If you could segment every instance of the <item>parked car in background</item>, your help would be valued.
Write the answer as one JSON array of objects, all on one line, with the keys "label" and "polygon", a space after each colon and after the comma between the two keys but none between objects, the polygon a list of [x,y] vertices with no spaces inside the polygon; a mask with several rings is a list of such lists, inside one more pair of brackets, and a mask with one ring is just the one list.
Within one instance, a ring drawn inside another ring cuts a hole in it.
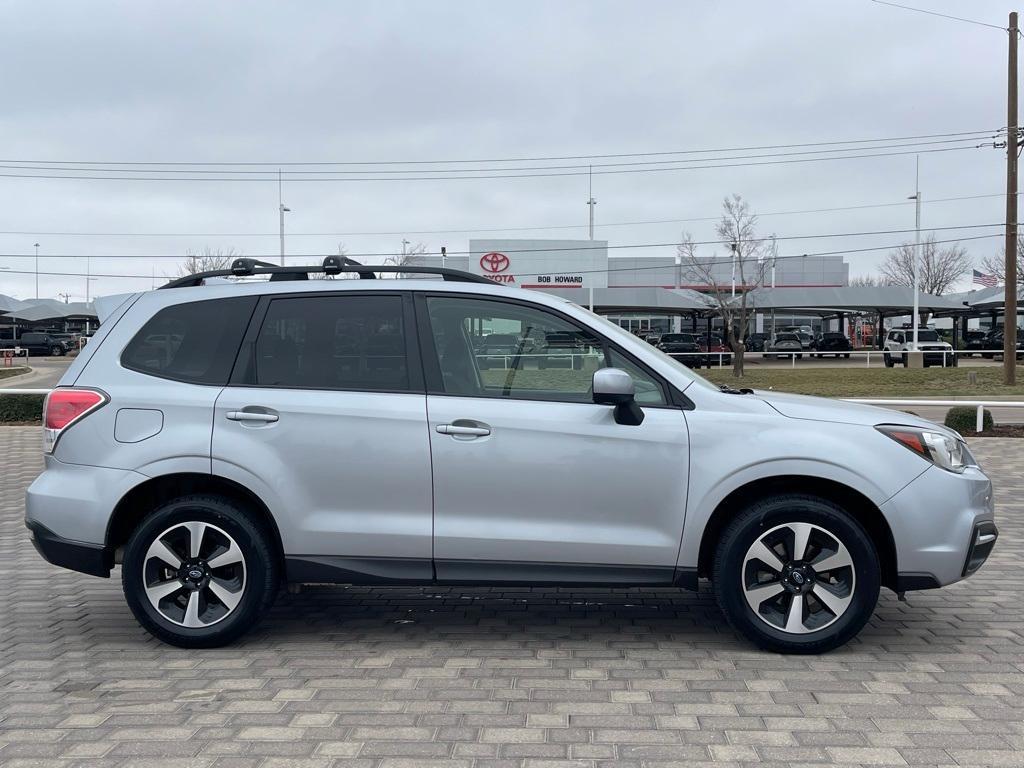
[{"label": "parked car in background", "polygon": [[480,369],[484,370],[492,368],[506,368],[511,357],[522,353],[519,348],[521,337],[513,334],[498,334],[492,333],[483,337],[476,348],[476,355]]},{"label": "parked car in background", "polygon": [[770,335],[763,333],[754,333],[748,335],[745,341],[746,350],[750,352],[764,352],[770,340]]},{"label": "parked car in background", "polygon": [[986,345],[988,335],[987,332],[979,330],[967,331],[960,355],[969,357],[975,354],[982,354],[983,351],[989,349]]},{"label": "parked car in background", "polygon": [[661,339],[662,335],[661,333],[652,333],[645,336],[644,339],[645,341],[653,346],[657,346]]},{"label": "parked car in background", "polygon": [[63,340],[48,333],[36,332],[25,332],[16,340],[6,340],[0,341],[0,349],[18,349],[27,350],[27,354],[41,356],[45,355],[54,356],[62,356],[66,354],[67,348]]},{"label": "parked car in background", "polygon": [[813,351],[810,357],[823,357],[828,354],[833,355],[838,358],[841,354],[844,358],[849,358],[853,348],[849,339],[845,334],[837,332],[827,332],[818,334],[812,343],[811,348]]},{"label": "parked car in background", "polygon": [[61,341],[65,348],[65,352],[70,352],[79,349],[79,335],[77,334],[60,332],[50,332],[49,335]]},{"label": "parked car in background", "polygon": [[777,358],[781,357],[790,358],[794,356],[797,360],[802,358],[803,345],[799,336],[795,333],[779,333],[769,347],[769,351],[764,354],[764,358]]},{"label": "parked car in background", "polygon": [[[957,354],[949,343],[942,341],[935,330],[927,328],[918,328],[918,350],[923,353],[923,367],[938,366],[954,367],[958,365]],[[900,362],[906,367],[909,362],[909,352],[914,351],[913,329],[895,329],[889,331],[884,346],[883,359],[886,367],[892,367]]]},{"label": "parked car in background", "polygon": [[[714,385],[627,332],[556,296],[504,287],[472,274],[443,269],[445,279],[293,280],[200,285],[205,276],[341,273],[337,256],[320,266],[262,268],[243,258],[226,270],[181,278],[160,289],[133,294],[118,306],[46,398],[41,438],[44,469],[26,491],[25,522],[40,554],[55,565],[107,578],[116,567],[130,611],[153,637],[192,649],[228,644],[255,626],[286,584],[303,583],[626,587],[643,590],[696,587],[706,577],[731,627],[771,652],[821,653],[847,642],[871,619],[882,585],[899,593],[948,585],[976,573],[997,543],[992,485],[958,433],[910,414],[827,399]],[[543,373],[514,367],[504,376],[481,375],[467,330],[485,321],[592,353],[597,366]],[[99,607],[109,637],[125,635],[122,614],[103,606],[75,606],[74,618]],[[7,570],[16,588],[45,603],[47,582]],[[927,606],[927,619],[964,623],[961,601]],[[688,620],[673,630],[670,610],[657,629],[686,638]],[[110,592],[75,584],[73,591],[106,601]],[[7,553],[29,544],[6,527]],[[361,275],[389,268],[354,266]]]},{"label": "parked car in background", "polygon": [[710,366],[710,363],[705,355],[700,354],[701,350],[697,338],[692,334],[676,333],[662,334],[656,347],[667,355],[691,368],[698,368],[704,365]]},{"label": "parked car in background", "polygon": [[797,335],[801,343],[803,349],[807,350],[810,349],[814,340],[814,335],[811,326],[803,325],[801,326],[788,326],[781,329],[778,333],[789,333]]},{"label": "parked car in background", "polygon": [[701,351],[707,353],[707,359],[710,364],[717,364],[720,362],[722,366],[732,365],[732,352],[730,348],[726,346],[721,336],[706,333],[698,335],[698,343]]},{"label": "parked car in background", "polygon": [[[1003,349],[1005,341],[1004,329],[998,328],[988,332],[984,341],[985,349],[990,350],[999,350]],[[1018,328],[1016,338],[1017,360],[1024,359],[1024,329]],[[991,359],[998,355],[998,352],[985,352],[982,357]]]}]

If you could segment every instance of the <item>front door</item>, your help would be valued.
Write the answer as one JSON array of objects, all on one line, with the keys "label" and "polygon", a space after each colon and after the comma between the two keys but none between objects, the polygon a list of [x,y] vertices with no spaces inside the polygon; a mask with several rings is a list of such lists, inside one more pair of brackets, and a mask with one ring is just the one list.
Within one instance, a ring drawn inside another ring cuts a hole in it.
[{"label": "front door", "polygon": [[299,581],[385,579],[432,579],[431,552],[432,524],[430,458],[421,370],[407,325],[411,312],[410,299],[398,293],[348,291],[332,294],[264,298],[256,312],[257,321],[248,333],[233,380],[216,401],[212,446],[213,472],[247,486],[268,503],[279,527],[291,579]]},{"label": "front door", "polygon": [[[526,302],[436,294],[419,300],[419,323],[429,318],[431,331],[423,349],[428,386],[428,418],[433,463],[436,573],[440,581],[477,581],[665,583],[672,581],[684,518],[688,457],[687,427],[681,409],[671,407],[665,383],[589,330],[562,315]],[[640,426],[617,425],[611,407],[593,404],[591,390],[593,371],[608,364],[631,373],[646,417]],[[489,359],[485,337],[491,333],[515,337],[515,354]]]}]

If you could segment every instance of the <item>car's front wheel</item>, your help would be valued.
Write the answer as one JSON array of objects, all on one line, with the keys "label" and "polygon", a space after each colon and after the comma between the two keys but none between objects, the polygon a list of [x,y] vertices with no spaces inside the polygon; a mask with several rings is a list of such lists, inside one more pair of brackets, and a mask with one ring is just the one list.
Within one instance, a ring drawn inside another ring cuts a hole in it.
[{"label": "car's front wheel", "polygon": [[753,504],[732,521],[719,540],[714,563],[713,578],[717,601],[733,627],[760,647],[781,653],[820,653],[839,647],[857,634],[871,616],[877,602],[880,585],[879,559],[872,541],[861,525],[840,507],[822,498],[800,495],[776,495]]},{"label": "car's front wheel", "polygon": [[214,647],[230,643],[255,625],[272,605],[279,586],[280,570],[273,543],[265,530],[241,505],[229,498],[215,495],[189,495],[172,500],[157,509],[140,524],[126,545],[122,570],[122,585],[128,605],[139,622],[154,636],[172,645],[195,648]]}]

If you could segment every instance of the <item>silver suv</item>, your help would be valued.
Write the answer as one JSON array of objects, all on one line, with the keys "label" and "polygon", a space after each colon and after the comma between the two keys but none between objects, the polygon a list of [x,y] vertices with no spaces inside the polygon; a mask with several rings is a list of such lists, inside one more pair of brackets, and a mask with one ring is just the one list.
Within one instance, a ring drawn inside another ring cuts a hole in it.
[{"label": "silver suv", "polygon": [[[881,585],[898,592],[939,587],[974,573],[996,542],[991,485],[957,433],[910,415],[824,399],[714,386],[652,346],[586,310],[551,295],[499,286],[463,272],[397,267],[419,279],[306,279],[308,273],[371,278],[384,270],[331,259],[313,268],[266,267],[243,260],[232,268],[236,276],[270,274],[272,279],[200,284],[227,271],[178,280],[164,289],[121,297],[45,403],[45,469],[27,491],[26,521],[41,554],[55,564],[105,578],[119,563],[126,602],[148,632],[174,645],[197,647],[226,644],[254,626],[286,583],[560,585],[696,588],[700,577],[712,579],[719,604],[733,626],[761,647],[784,652],[821,652],[853,638],[872,614]],[[514,337],[512,350],[481,365],[481,340],[491,333]]]}]

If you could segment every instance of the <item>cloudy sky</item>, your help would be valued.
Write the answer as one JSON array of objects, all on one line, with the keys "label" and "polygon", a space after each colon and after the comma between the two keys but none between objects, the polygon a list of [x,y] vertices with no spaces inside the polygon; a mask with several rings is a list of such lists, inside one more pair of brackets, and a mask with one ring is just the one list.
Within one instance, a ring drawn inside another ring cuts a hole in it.
[{"label": "cloudy sky", "polygon": [[[39,242],[40,272],[73,273],[39,277],[39,296],[85,298],[87,255],[92,296],[144,289],[175,272],[188,250],[232,248],[251,257],[277,254],[278,163],[286,169],[287,251],[298,262],[303,254],[396,252],[403,241],[464,251],[472,229],[499,236],[586,237],[588,180],[580,165],[597,162],[593,179],[599,235],[617,246],[676,242],[682,229],[709,240],[723,195],[740,192],[761,215],[761,229],[784,237],[912,228],[915,150],[920,153],[924,227],[958,227],[1003,221],[1004,153],[973,145],[992,139],[961,137],[867,143],[885,156],[797,163],[722,159],[823,149],[822,145],[740,152],[738,148],[964,133],[991,134],[1005,125],[1006,32],[902,10],[863,0],[748,0],[645,2],[462,1],[410,2],[53,2],[0,3],[0,275],[0,292],[25,299],[35,295],[33,245]],[[999,0],[905,0],[911,5],[1005,26],[1010,5]],[[780,254],[889,246],[913,235],[893,234],[782,242]],[[525,178],[409,180],[409,170],[489,168]],[[609,163],[701,159],[717,168],[615,173]],[[669,152],[729,149],[716,154],[535,162],[525,158]],[[286,163],[485,160],[465,165],[290,166]],[[26,176],[112,175],[96,168],[139,168],[145,180],[22,178]],[[884,250],[848,256],[854,274],[870,273]],[[997,236],[963,242],[977,259],[999,251]],[[943,229],[939,239],[992,235],[997,229]],[[131,166],[124,163],[266,163],[234,166]],[[506,169],[572,165],[556,176]],[[632,255],[672,254],[670,246],[622,250]],[[337,172],[369,169],[358,182]]]}]

